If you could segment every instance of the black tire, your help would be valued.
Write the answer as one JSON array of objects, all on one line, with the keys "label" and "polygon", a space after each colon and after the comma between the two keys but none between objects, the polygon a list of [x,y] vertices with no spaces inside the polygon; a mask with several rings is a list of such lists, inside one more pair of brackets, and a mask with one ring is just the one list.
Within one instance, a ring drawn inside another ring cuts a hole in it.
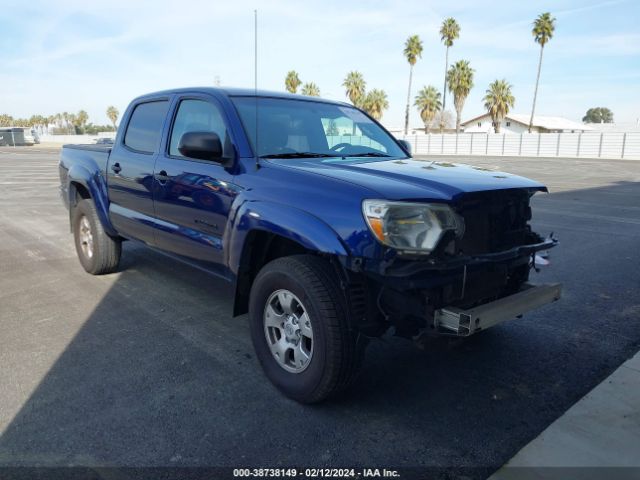
[{"label": "black tire", "polygon": [[[84,199],[79,201],[73,211],[72,222],[76,251],[81,264],[87,272],[96,275],[111,273],[117,270],[121,254],[121,240],[110,237],[105,231],[97,215],[94,203],[91,199]],[[91,254],[88,254],[86,246],[87,242],[83,240],[83,235],[81,231],[81,225],[87,226],[92,239]],[[87,223],[83,223],[83,219],[86,219]]]},{"label": "black tire", "polygon": [[[362,355],[364,342],[358,346],[357,336],[349,327],[348,315],[338,277],[328,261],[311,255],[297,255],[277,259],[264,266],[256,277],[250,292],[249,316],[252,341],[258,358],[267,377],[284,394],[300,403],[317,403],[345,389],[352,381],[357,373]],[[300,299],[310,319],[313,330],[313,354],[303,372],[293,373],[282,367],[270,350],[265,333],[265,313],[268,300],[273,293],[284,288]]]}]

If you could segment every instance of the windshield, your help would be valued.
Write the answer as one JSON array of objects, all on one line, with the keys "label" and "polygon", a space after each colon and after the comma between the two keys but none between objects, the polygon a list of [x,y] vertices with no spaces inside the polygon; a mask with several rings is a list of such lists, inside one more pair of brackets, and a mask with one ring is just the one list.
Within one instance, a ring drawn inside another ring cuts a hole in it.
[{"label": "windshield", "polygon": [[[371,157],[406,157],[405,153],[388,133],[360,111],[352,107],[311,101],[276,98],[260,98],[252,97],[232,97],[254,151],[262,158],[289,158],[354,157],[358,156]],[[256,143],[256,111],[258,115],[257,134],[258,138]]]}]

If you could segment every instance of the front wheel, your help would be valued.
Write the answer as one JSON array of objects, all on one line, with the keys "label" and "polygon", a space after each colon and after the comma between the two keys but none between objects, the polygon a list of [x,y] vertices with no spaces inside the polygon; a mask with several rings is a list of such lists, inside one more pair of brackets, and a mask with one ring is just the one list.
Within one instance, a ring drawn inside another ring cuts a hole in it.
[{"label": "front wheel", "polygon": [[257,356],[267,376],[276,387],[289,397],[303,403],[317,403],[347,387],[355,375],[359,362],[356,335],[349,327],[347,311],[337,276],[329,263],[321,258],[310,255],[298,255],[277,259],[264,266],[257,276],[251,289],[249,315],[252,339]]}]

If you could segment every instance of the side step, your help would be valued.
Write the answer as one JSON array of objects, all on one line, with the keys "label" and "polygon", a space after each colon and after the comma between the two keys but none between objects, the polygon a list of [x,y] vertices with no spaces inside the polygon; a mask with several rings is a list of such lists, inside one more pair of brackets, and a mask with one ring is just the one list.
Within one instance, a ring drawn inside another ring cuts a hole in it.
[{"label": "side step", "polygon": [[558,300],[561,296],[561,284],[547,284],[537,285],[525,284],[518,293],[466,310],[451,306],[436,310],[434,317],[434,325],[437,331],[444,334],[452,334],[460,336],[468,336],[480,330],[484,330],[507,320],[518,317],[527,312],[539,307]]}]

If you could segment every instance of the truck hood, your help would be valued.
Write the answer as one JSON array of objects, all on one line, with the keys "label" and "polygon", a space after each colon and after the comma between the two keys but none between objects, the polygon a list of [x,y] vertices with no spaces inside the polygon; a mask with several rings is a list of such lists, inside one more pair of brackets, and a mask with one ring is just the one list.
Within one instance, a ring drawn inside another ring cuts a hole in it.
[{"label": "truck hood", "polygon": [[338,157],[325,159],[271,160],[276,164],[337,179],[359,185],[377,192],[384,198],[395,200],[422,199],[427,200],[454,200],[460,195],[471,192],[522,188],[534,191],[547,191],[545,186],[528,178],[464,164],[406,159],[381,160],[377,159],[343,159]]}]

